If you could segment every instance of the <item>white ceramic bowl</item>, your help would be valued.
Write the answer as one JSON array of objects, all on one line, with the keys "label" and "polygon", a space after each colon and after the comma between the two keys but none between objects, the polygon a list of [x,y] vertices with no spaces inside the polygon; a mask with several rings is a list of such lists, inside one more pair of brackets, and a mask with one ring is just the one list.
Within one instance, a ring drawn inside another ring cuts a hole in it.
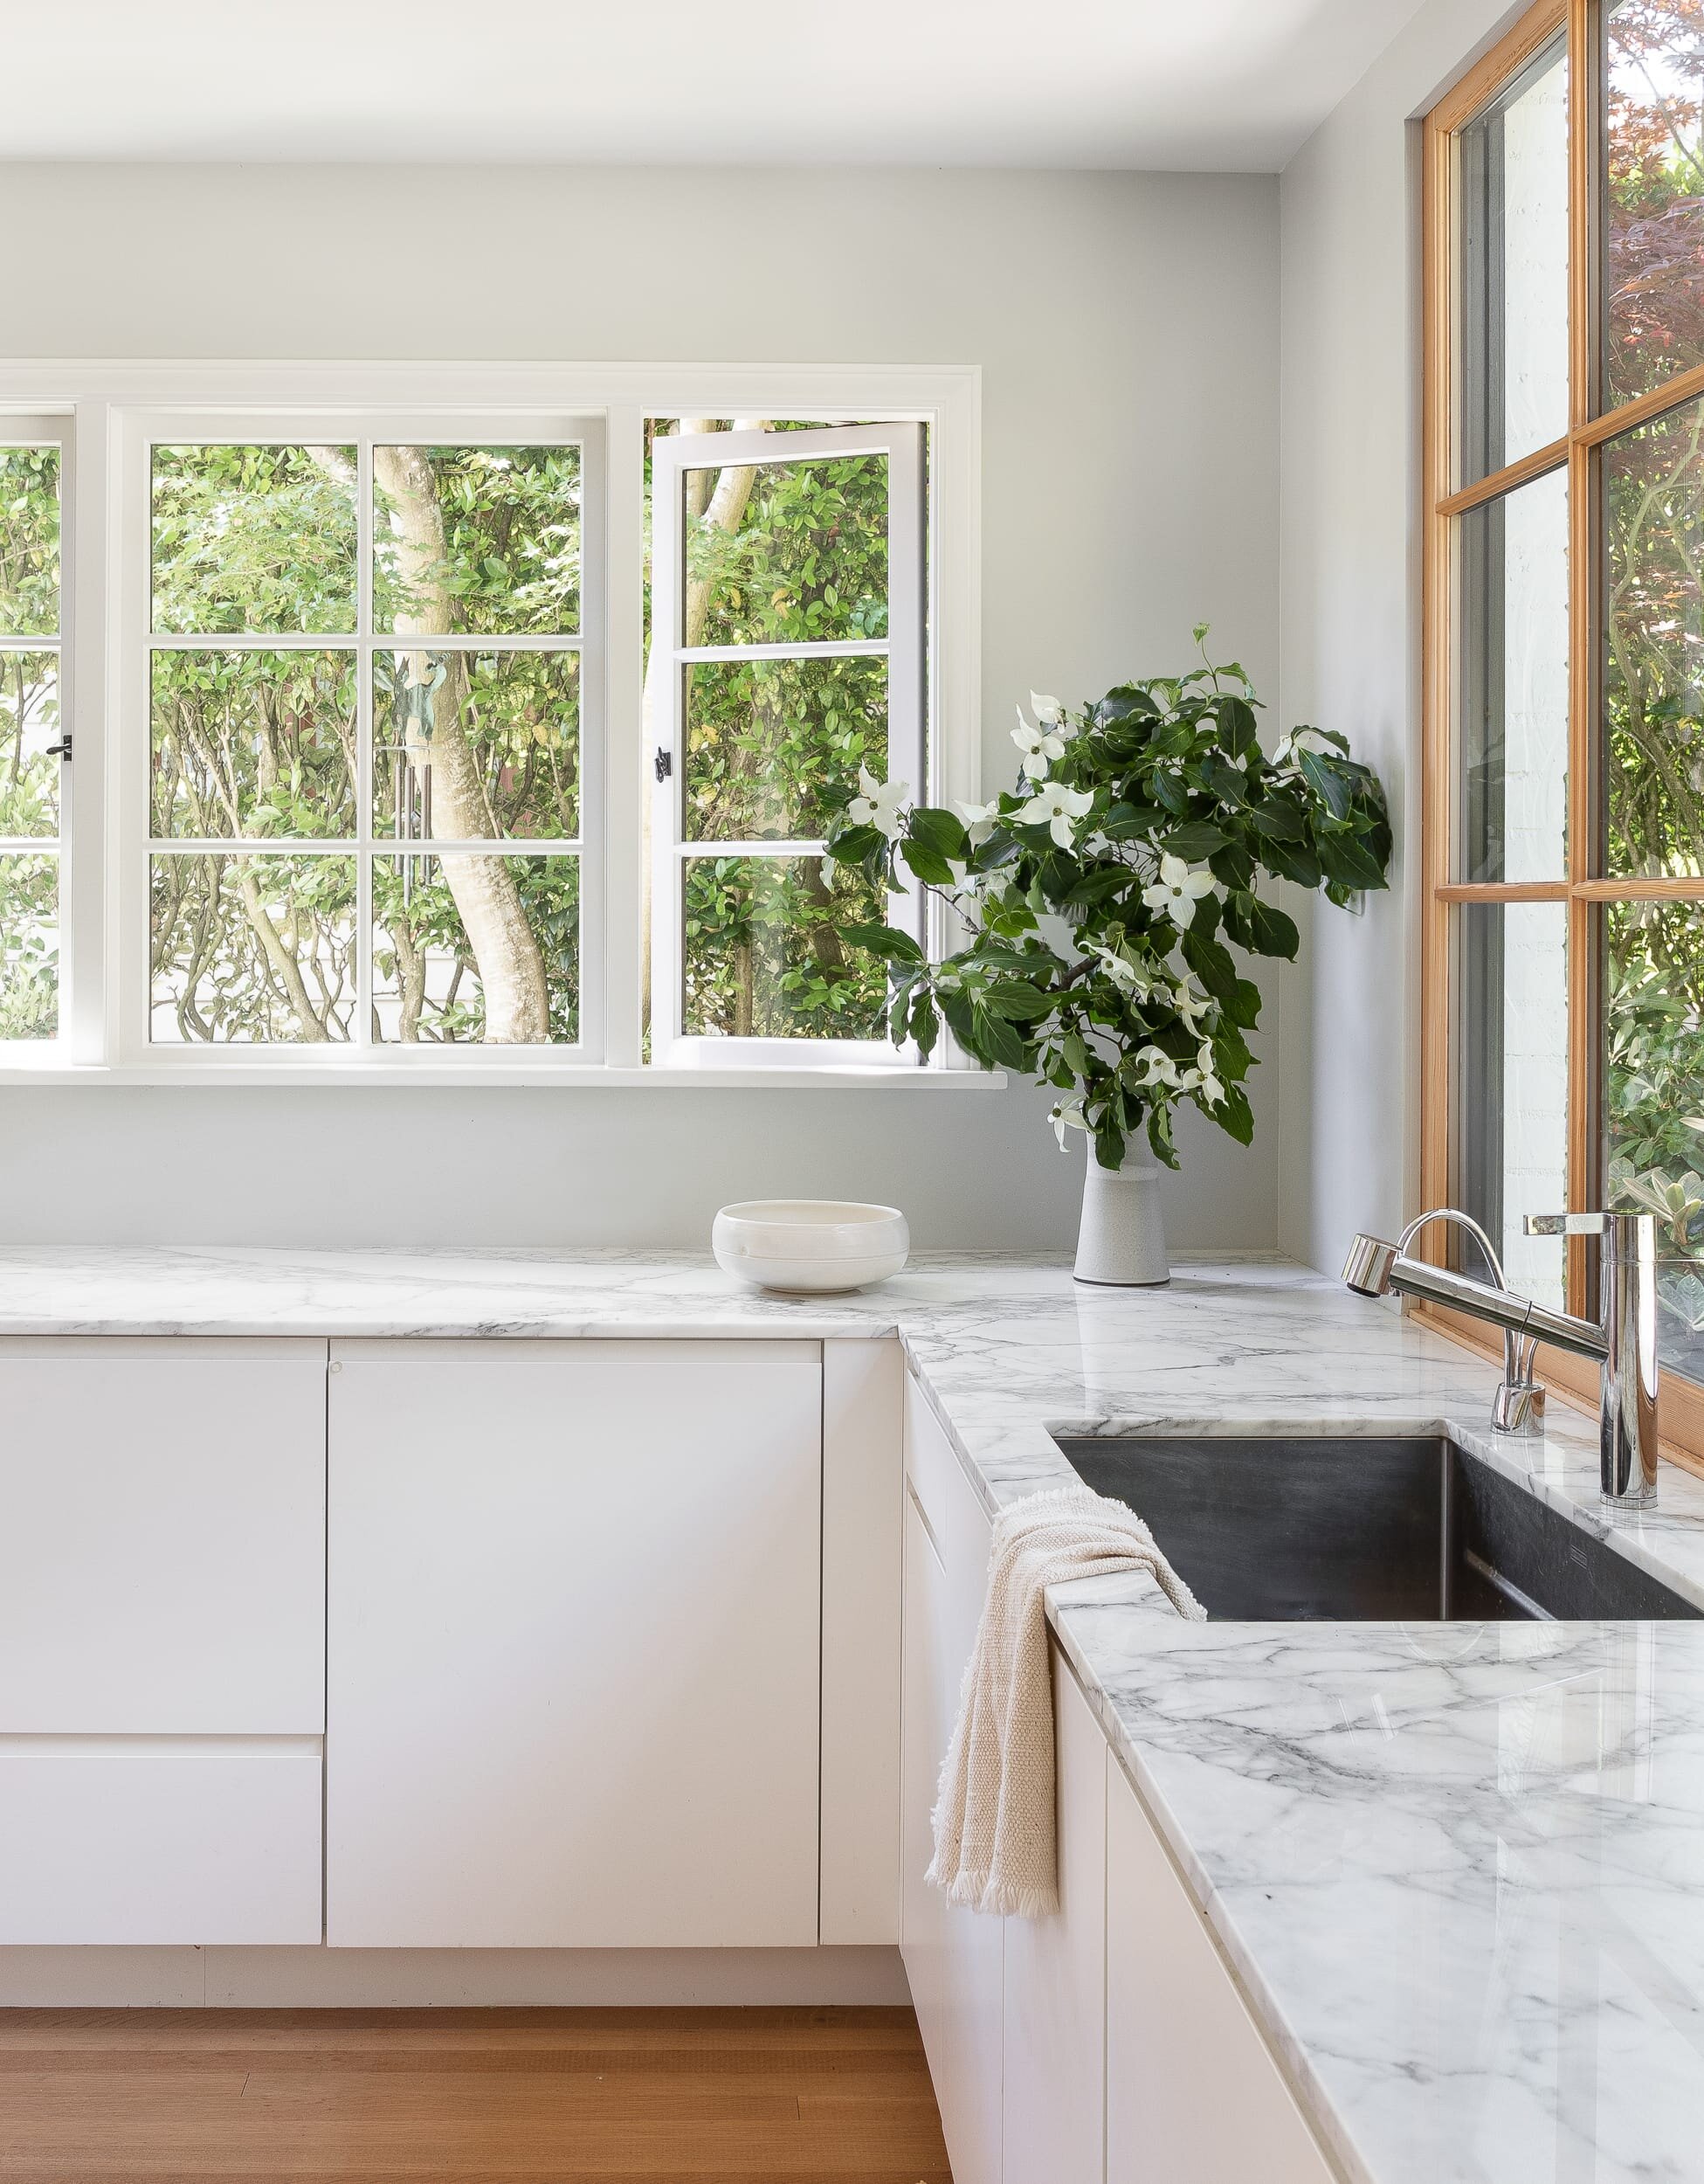
[{"label": "white ceramic bowl", "polygon": [[891,1206],[832,1200],[746,1201],[722,1208],[714,1220],[712,1241],[714,1256],[724,1271],[754,1286],[784,1291],[814,1293],[847,1292],[883,1281],[904,1268],[909,1252],[908,1226],[903,1214]]}]

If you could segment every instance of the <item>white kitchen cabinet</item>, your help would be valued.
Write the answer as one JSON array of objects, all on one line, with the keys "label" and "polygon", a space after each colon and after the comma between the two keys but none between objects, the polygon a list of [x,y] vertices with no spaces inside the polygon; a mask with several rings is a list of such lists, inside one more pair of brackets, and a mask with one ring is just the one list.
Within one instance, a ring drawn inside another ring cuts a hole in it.
[{"label": "white kitchen cabinet", "polygon": [[924,1878],[932,1854],[930,1814],[984,1595],[991,1524],[938,1422],[908,1375],[906,1386],[907,1499],[903,1579],[902,1821],[901,1947],[956,2184],[999,2184],[1002,2170],[1004,1920],[951,1906]]},{"label": "white kitchen cabinet", "polygon": [[1203,1919],[1114,1756],[1107,1752],[1106,2184],[1332,2184],[1333,2174]]},{"label": "white kitchen cabinet", "polygon": [[1057,1647],[1052,1662],[1056,1745],[1059,1911],[1045,1919],[1009,1918],[1004,1932],[1004,2184],[1101,2184],[1104,2170],[1107,1744],[1104,1733]]},{"label": "white kitchen cabinet", "polygon": [[319,1738],[0,1738],[0,1945],[314,1945],[321,1939],[321,1766]]},{"label": "white kitchen cabinet", "polygon": [[335,1343],[330,1383],[327,1939],[348,1946],[811,1946],[818,1939],[822,1386],[819,1349],[805,1343],[535,1341]]},{"label": "white kitchen cabinet", "polygon": [[323,1729],[326,1344],[322,1342],[56,1337],[0,1343],[0,1734],[317,1734]]},{"label": "white kitchen cabinet", "polygon": [[0,1944],[314,1944],[321,1939],[326,1344],[322,1342],[59,1337],[0,1342]]}]

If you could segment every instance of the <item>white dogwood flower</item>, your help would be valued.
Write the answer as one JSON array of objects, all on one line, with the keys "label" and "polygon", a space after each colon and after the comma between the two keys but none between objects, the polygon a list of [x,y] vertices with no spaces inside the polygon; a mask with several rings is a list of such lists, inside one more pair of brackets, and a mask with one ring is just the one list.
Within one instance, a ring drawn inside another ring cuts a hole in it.
[{"label": "white dogwood flower", "polygon": [[1156,1046],[1149,1045],[1141,1049],[1136,1058],[1136,1068],[1129,1082],[1137,1089],[1150,1089],[1157,1086],[1176,1088],[1180,1084],[1176,1064]]},{"label": "white dogwood flower", "polygon": [[1054,783],[1041,786],[1018,815],[1024,825],[1048,825],[1054,841],[1061,847],[1070,848],[1073,840],[1073,822],[1086,814],[1093,801],[1092,793]]},{"label": "white dogwood flower", "polygon": [[1059,1147],[1062,1151],[1066,1145],[1066,1130],[1069,1128],[1085,1130],[1088,1129],[1080,1098],[1072,1098],[1056,1104],[1052,1112],[1052,1119]]},{"label": "white dogwood flower", "polygon": [[1171,998],[1173,1006],[1192,1031],[1198,1029],[1198,1019],[1215,1006],[1211,997],[1197,992],[1187,978],[1174,989]]},{"label": "white dogwood flower", "polygon": [[909,794],[908,783],[899,781],[878,782],[866,768],[859,766],[860,795],[852,800],[847,808],[849,817],[858,825],[873,825],[891,841],[897,840],[904,830],[900,811]]},{"label": "white dogwood flower", "polygon": [[1198,1050],[1197,1074],[1201,1093],[1208,1105],[1216,1107],[1223,1103],[1225,1097],[1225,1088],[1215,1074],[1213,1051],[1211,1043],[1204,1041]]},{"label": "white dogwood flower", "polygon": [[998,815],[997,800],[983,805],[961,802],[956,807],[966,826],[969,842],[973,848],[979,846],[991,833]]},{"label": "white dogwood flower", "polygon": [[1041,726],[1029,723],[1020,706],[1016,708],[1018,724],[1011,737],[1022,755],[1022,770],[1034,780],[1045,776],[1052,761],[1062,756],[1065,749],[1065,737]]},{"label": "white dogwood flower", "polygon": [[1063,727],[1065,723],[1064,709],[1059,700],[1052,696],[1037,693],[1032,690],[1031,694],[1031,704],[1038,722],[1048,727]]},{"label": "white dogwood flower", "polygon": [[1215,889],[1211,872],[1204,867],[1191,867],[1184,860],[1162,853],[1158,880],[1143,890],[1143,902],[1150,909],[1165,914],[1175,924],[1185,928],[1192,920],[1197,902]]},{"label": "white dogwood flower", "polygon": [[1116,950],[1100,943],[1089,943],[1088,952],[1100,962],[1106,973],[1119,988],[1126,993],[1146,995],[1153,991],[1153,981],[1149,973]]}]

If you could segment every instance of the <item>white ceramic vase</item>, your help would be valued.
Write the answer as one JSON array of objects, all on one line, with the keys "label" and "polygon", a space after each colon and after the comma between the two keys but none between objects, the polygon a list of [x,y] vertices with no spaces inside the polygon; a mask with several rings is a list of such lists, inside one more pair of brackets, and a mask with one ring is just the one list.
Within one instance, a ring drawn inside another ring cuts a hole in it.
[{"label": "white ceramic vase", "polygon": [[1160,1169],[1143,1135],[1133,1135],[1127,1142],[1121,1167],[1113,1171],[1100,1165],[1092,1143],[1088,1147],[1079,1243],[1073,1272],[1078,1282],[1108,1286],[1156,1286],[1169,1280],[1159,1185]]}]

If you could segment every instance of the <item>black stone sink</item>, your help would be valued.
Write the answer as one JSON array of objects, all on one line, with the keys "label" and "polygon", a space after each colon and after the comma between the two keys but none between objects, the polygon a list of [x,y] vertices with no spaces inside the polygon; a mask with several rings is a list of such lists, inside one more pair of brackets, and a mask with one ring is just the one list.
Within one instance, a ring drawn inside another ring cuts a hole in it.
[{"label": "black stone sink", "polygon": [[1213,1619],[1243,1621],[1699,1620],[1703,1611],[1553,1508],[1447,1440],[1433,1438],[1335,1439],[1131,1438],[1061,1440],[1061,1450],[1086,1483],[1135,1510]]}]

